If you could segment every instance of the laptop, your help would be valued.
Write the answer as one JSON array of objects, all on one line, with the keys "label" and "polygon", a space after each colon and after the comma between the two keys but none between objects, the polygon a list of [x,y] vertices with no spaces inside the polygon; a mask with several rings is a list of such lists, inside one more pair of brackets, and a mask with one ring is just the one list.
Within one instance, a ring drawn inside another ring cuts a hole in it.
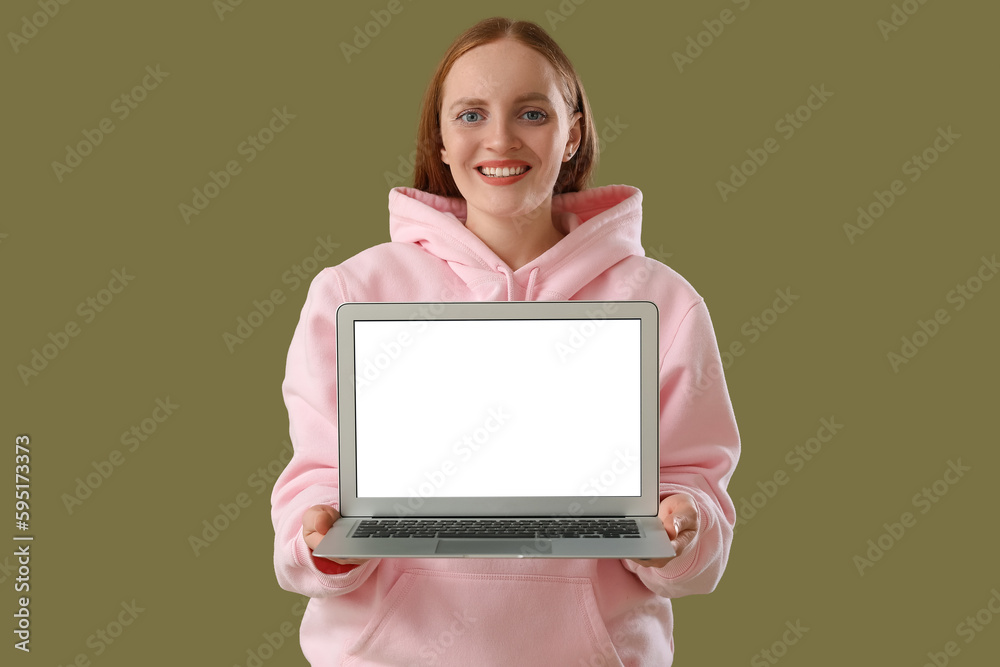
[{"label": "laptop", "polygon": [[658,383],[658,313],[654,303],[642,301],[344,303],[337,311],[340,518],[313,553],[332,558],[416,557],[661,558],[676,555],[659,518]]}]

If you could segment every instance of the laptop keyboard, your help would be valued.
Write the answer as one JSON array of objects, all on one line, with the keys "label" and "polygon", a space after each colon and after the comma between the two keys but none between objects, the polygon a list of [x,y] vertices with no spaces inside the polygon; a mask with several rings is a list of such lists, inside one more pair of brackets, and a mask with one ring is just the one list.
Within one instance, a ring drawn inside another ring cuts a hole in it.
[{"label": "laptop keyboard", "polygon": [[389,538],[610,538],[616,539],[641,537],[634,519],[611,518],[607,519],[539,519],[371,519],[361,520],[352,537]]}]

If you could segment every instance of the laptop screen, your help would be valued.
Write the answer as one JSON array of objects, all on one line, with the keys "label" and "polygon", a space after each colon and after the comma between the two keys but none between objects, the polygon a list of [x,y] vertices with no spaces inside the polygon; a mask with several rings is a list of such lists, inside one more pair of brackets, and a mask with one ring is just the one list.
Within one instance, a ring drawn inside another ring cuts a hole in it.
[{"label": "laptop screen", "polygon": [[640,496],[640,319],[545,319],[485,320],[437,319],[439,320],[354,321],[357,496],[361,498],[446,497]]}]

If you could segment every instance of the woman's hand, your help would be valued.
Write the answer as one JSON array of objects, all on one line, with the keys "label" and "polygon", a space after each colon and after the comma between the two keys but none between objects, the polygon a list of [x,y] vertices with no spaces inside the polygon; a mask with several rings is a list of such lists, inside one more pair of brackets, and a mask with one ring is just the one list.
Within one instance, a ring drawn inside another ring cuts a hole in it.
[{"label": "woman's hand", "polygon": [[[323,505],[315,505],[306,510],[303,516],[303,537],[310,550],[315,549],[332,526],[340,517],[339,511],[331,506]],[[333,562],[344,565],[366,563],[367,559],[331,559]]]},{"label": "woman's hand", "polygon": [[659,506],[658,516],[665,528],[669,536],[676,555],[670,558],[656,559],[629,559],[642,566],[659,568],[664,566],[674,558],[678,557],[696,536],[699,525],[699,514],[697,506],[692,496],[686,493],[676,493],[663,499]]}]

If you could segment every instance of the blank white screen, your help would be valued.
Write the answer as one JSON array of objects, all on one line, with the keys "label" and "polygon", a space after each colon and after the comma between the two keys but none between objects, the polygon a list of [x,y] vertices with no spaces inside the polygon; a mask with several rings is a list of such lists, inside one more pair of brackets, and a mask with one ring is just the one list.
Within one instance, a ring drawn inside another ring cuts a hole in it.
[{"label": "blank white screen", "polygon": [[355,322],[356,422],[358,497],[640,496],[640,320],[586,320],[462,320]]}]

